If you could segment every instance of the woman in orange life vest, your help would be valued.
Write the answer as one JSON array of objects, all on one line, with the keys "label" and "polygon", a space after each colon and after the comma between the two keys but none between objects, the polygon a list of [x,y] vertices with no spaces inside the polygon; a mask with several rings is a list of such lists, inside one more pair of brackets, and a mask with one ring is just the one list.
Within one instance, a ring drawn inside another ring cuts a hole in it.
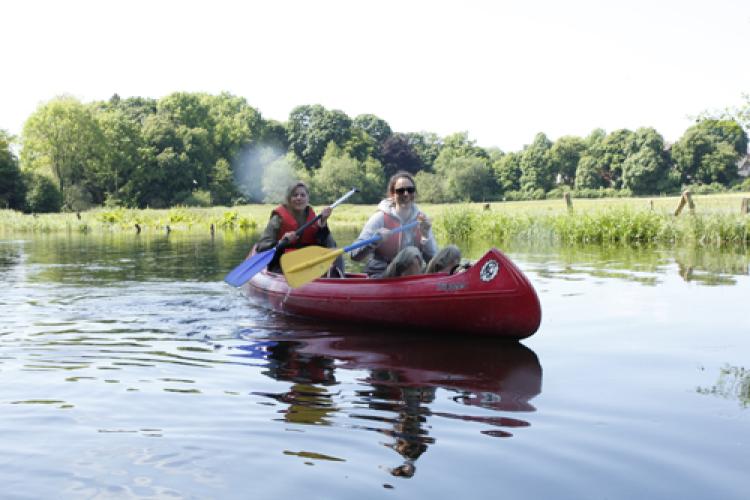
[{"label": "woman in orange life vest", "polygon": [[[416,195],[416,184],[413,176],[409,172],[399,171],[389,179],[387,193],[388,197],[380,202],[377,212],[371,216],[356,241],[361,241],[370,238],[379,233],[383,238],[377,243],[362,247],[351,252],[352,259],[356,261],[369,257],[364,271],[371,277],[382,277],[389,263],[395,259],[398,254],[408,247],[412,246],[417,248],[421,254],[423,262],[428,262],[437,252],[437,245],[431,230],[431,223],[425,214],[421,212],[414,202]],[[421,222],[414,229],[391,235],[390,230],[416,220]]]},{"label": "woman in orange life vest", "polygon": [[[298,181],[288,187],[286,194],[286,203],[278,206],[272,211],[268,224],[256,244],[256,251],[260,252],[274,247],[280,240],[285,239],[279,246],[274,258],[268,265],[269,270],[275,272],[281,272],[279,261],[283,253],[311,245],[317,245],[335,249],[336,244],[327,225],[327,220],[333,210],[329,206],[322,210],[321,217],[316,223],[305,229],[301,236],[297,237],[296,230],[307,222],[315,218],[316,214],[309,204],[309,190],[305,183]],[[343,258],[339,257],[334,263],[329,272],[329,276],[344,277],[344,267]]]}]

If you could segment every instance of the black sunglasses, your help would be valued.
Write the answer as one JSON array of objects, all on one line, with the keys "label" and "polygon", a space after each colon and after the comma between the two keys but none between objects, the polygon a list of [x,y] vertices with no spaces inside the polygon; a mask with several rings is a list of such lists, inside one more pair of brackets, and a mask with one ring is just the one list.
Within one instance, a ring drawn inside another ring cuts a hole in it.
[{"label": "black sunglasses", "polygon": [[393,189],[396,193],[401,195],[408,192],[408,193],[413,194],[416,190],[416,188],[412,186],[408,187],[400,188]]}]

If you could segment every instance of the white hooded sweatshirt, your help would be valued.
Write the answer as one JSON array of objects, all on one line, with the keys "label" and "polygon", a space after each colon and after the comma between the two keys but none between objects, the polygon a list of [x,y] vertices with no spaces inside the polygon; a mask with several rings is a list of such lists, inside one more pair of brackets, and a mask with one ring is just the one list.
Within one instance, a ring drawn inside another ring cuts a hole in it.
[{"label": "white hooded sweatshirt", "polygon": [[[420,211],[416,204],[412,204],[412,209],[408,216],[402,220],[396,210],[395,203],[389,199],[384,199],[379,203],[377,212],[373,214],[365,225],[355,243],[371,238],[376,235],[381,228],[385,227],[384,218],[384,213],[388,213],[403,225],[407,224],[415,220]],[[352,260],[359,261],[370,255],[364,271],[371,277],[378,277],[384,272],[389,262],[383,259],[372,251],[381,243],[377,242],[351,251]],[[430,229],[427,236],[416,242],[413,232],[407,231],[402,233],[400,249],[410,246],[419,248],[426,263],[437,253],[437,244],[431,229]]]}]

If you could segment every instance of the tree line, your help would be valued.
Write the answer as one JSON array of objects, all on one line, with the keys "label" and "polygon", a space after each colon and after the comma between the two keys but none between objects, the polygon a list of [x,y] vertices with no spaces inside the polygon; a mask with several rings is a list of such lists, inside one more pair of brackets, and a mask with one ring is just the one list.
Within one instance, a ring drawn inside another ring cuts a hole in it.
[{"label": "tree line", "polygon": [[445,202],[538,199],[573,190],[577,196],[642,195],[676,192],[688,185],[749,188],[738,175],[738,162],[747,155],[750,96],[745,106],[729,112],[698,117],[675,144],[667,144],[654,128],[607,132],[598,128],[586,137],[564,136],[553,142],[542,132],[519,151],[509,152],[479,146],[464,132],[442,137],[430,132],[395,132],[384,119],[368,113],[351,118],[343,112],[318,105],[301,105],[292,110],[286,123],[266,119],[243,98],[226,93],[217,94],[176,92],[160,99],[136,97],[84,103],[67,95],[43,103],[26,121],[19,139],[0,130],[0,207],[35,212],[82,210],[96,206],[114,206],[162,208],[177,205],[206,206],[280,201],[284,188],[295,178],[309,182],[315,204],[327,203],[355,186],[362,190],[356,201],[370,204],[382,198],[387,178],[399,169],[415,173],[422,201]]}]

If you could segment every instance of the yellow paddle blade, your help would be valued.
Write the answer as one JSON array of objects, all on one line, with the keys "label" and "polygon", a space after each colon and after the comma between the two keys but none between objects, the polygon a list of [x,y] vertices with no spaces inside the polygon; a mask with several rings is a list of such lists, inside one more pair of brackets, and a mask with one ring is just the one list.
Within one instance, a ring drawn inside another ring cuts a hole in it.
[{"label": "yellow paddle blade", "polygon": [[281,258],[281,266],[284,274],[289,285],[293,288],[301,286],[325,274],[328,269],[338,256],[343,253],[343,249],[330,249],[317,246],[309,246],[298,250],[286,253]]}]

